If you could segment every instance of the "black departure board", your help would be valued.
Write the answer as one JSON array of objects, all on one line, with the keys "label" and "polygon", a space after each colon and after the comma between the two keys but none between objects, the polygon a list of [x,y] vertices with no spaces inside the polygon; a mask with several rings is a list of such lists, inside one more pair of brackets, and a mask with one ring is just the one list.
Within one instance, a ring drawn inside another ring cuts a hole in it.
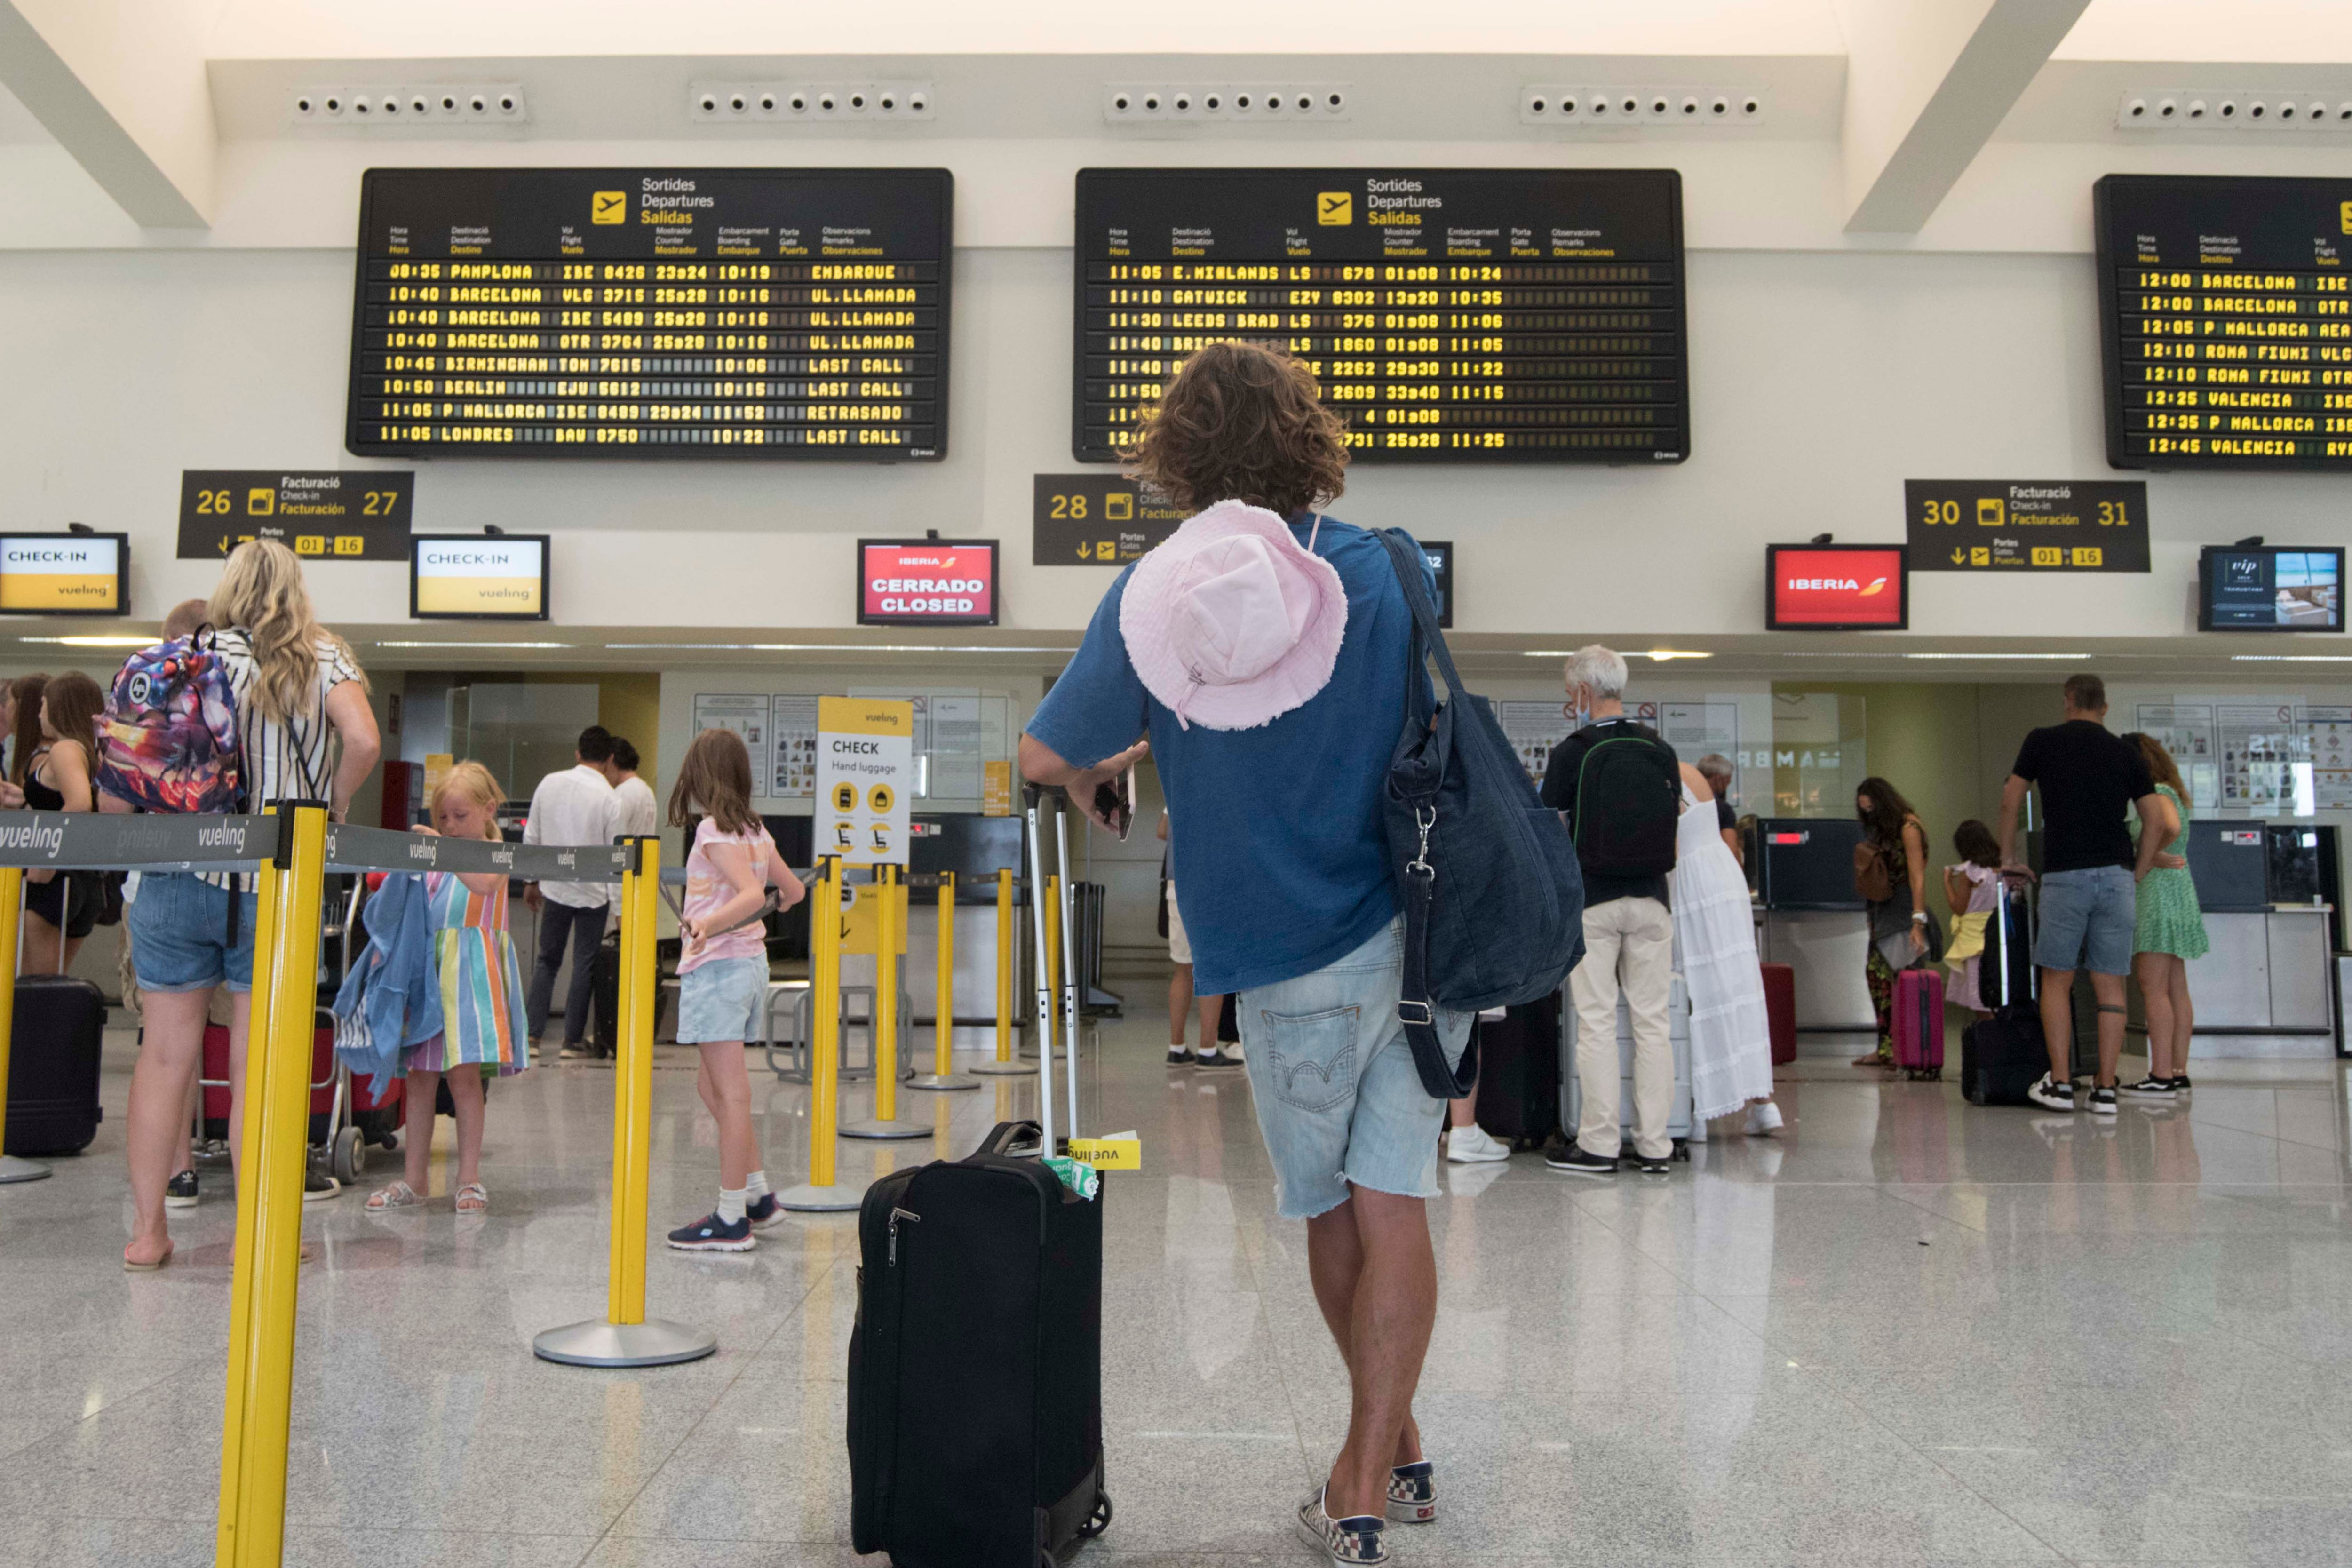
[{"label": "black departure board", "polygon": [[2109,175],[2095,185],[2095,217],[2102,317],[2108,461],[2126,468],[2352,470],[2352,179]]},{"label": "black departure board", "polygon": [[879,460],[941,458],[946,449],[952,174],[944,169],[423,169],[367,171],[363,184],[345,445],[359,456],[641,457]]},{"label": "black departure board", "polygon": [[1325,401],[1345,416],[1352,460],[1425,462],[1678,462],[1690,452],[1680,179],[1675,171],[1360,169],[1084,170],[1077,176],[1073,454],[1083,462],[1113,460],[1187,356],[1210,342],[1242,339],[1283,346],[1316,370]]}]

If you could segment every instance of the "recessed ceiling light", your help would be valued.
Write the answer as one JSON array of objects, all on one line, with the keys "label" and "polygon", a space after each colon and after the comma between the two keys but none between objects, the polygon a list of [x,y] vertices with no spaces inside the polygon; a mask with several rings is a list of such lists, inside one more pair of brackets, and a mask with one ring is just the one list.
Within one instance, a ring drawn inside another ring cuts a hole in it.
[{"label": "recessed ceiling light", "polygon": [[2331,663],[2352,662],[2352,655],[2273,655],[2242,654],[2231,656],[2231,662],[2325,662]]},{"label": "recessed ceiling light", "polygon": [[89,647],[145,647],[159,641],[159,636],[133,634],[114,634],[110,635],[47,636],[30,636],[19,637],[18,642]]},{"label": "recessed ceiling light", "polygon": [[563,642],[527,641],[377,641],[373,646],[383,648],[421,649],[568,649],[577,646]]},{"label": "recessed ceiling light", "polygon": [[1714,657],[1712,651],[1658,648],[1641,652],[1638,656],[1662,662],[1681,659],[1705,659]]},{"label": "recessed ceiling light", "polygon": [[1072,654],[1076,647],[1030,647],[994,645],[857,645],[776,643],[609,643],[603,645],[607,651],[684,650],[688,651],[778,651],[851,654],[883,653],[1042,654]]},{"label": "recessed ceiling light", "polygon": [[2076,652],[2051,653],[2012,653],[1906,652],[1899,656],[1906,659],[1920,660],[1993,660],[2089,661],[2093,656]]}]

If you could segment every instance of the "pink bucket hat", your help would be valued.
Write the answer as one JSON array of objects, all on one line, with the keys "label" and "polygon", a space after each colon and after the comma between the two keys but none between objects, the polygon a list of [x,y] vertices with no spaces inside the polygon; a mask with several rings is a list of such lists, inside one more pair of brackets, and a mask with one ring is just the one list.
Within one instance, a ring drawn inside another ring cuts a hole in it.
[{"label": "pink bucket hat", "polygon": [[1120,629],[1130,661],[1146,689],[1173,711],[1181,725],[1228,731],[1256,728],[1308,701],[1330,679],[1346,627],[1348,602],[1336,569],[1299,543],[1281,518],[1263,508],[1226,500],[1192,517],[1135,565],[1121,605]]}]

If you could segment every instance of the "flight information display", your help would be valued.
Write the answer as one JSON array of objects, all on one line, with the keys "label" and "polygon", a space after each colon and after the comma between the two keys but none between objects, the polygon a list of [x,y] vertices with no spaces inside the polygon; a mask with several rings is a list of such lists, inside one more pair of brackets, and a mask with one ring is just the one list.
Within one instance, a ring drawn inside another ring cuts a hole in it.
[{"label": "flight information display", "polygon": [[363,182],[346,433],[347,448],[359,456],[654,457],[878,460],[941,458],[946,449],[952,174],[945,169],[432,169],[367,171]]},{"label": "flight information display", "polygon": [[2352,179],[2109,175],[2095,185],[2095,217],[2102,313],[2108,461],[2126,468],[2352,470]]},{"label": "flight information display", "polygon": [[1680,182],[1675,171],[1357,169],[1083,170],[1077,177],[1073,454],[1082,461],[1115,460],[1187,356],[1209,342],[1242,339],[1284,347],[1316,371],[1324,401],[1345,417],[1352,461],[1679,462],[1690,451]]}]

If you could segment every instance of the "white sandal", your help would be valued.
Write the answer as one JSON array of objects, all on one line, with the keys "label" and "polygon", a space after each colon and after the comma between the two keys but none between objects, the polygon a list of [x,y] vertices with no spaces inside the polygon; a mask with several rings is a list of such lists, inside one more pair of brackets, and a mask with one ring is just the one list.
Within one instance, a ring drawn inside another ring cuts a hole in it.
[{"label": "white sandal", "polygon": [[487,1212],[488,1206],[487,1191],[482,1184],[477,1182],[460,1185],[455,1195],[455,1209],[459,1214],[482,1214]]},{"label": "white sandal", "polygon": [[404,1180],[394,1182],[371,1194],[364,1205],[365,1212],[379,1213],[421,1205],[424,1201]]}]

